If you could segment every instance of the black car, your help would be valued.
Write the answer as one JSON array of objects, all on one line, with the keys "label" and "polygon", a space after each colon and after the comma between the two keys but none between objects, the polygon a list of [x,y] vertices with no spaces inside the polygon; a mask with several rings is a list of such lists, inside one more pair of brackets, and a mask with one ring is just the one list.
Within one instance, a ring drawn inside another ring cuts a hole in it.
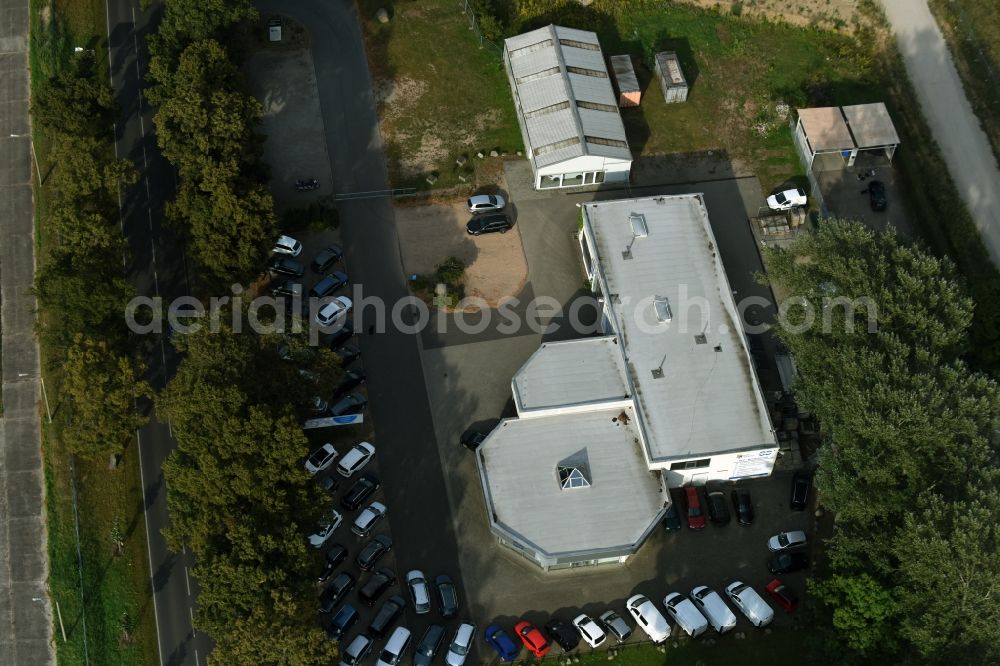
[{"label": "black car", "polygon": [[356,622],[359,615],[357,609],[349,604],[345,604],[334,616],[330,623],[327,625],[326,632],[329,639],[334,640],[340,640],[353,626]]},{"label": "black car", "polygon": [[329,586],[322,593],[320,599],[320,613],[330,613],[346,596],[353,588],[355,584],[355,580],[353,576],[346,572],[342,572],[335,577]]},{"label": "black car", "polygon": [[805,510],[808,502],[808,497],[811,486],[811,476],[806,472],[800,471],[794,473],[792,480],[790,500],[790,509],[797,511],[801,511]]},{"label": "black car", "polygon": [[445,631],[443,627],[436,624],[431,624],[427,629],[415,649],[413,660],[413,666],[430,666],[435,656],[439,652],[445,636]]},{"label": "black car", "polygon": [[341,499],[341,506],[346,510],[351,511],[355,510],[373,495],[380,485],[380,480],[373,473],[366,473],[358,479]]},{"label": "black car", "polygon": [[267,270],[276,274],[287,275],[293,277],[301,277],[304,273],[304,267],[300,262],[288,256],[282,255],[275,255],[270,258],[267,265]]},{"label": "black car", "polygon": [[371,575],[365,584],[359,591],[359,598],[369,606],[373,606],[380,596],[391,586],[395,583],[396,578],[394,573],[390,570],[386,568],[382,568]]},{"label": "black car", "polygon": [[450,576],[443,574],[436,577],[435,584],[438,595],[439,609],[442,617],[447,618],[456,617],[458,610],[458,602],[456,586]]},{"label": "black car", "polygon": [[869,183],[868,191],[871,209],[876,212],[885,211],[887,207],[887,195],[886,188],[883,182],[875,180]]},{"label": "black car", "polygon": [[399,595],[391,595],[382,605],[379,609],[369,625],[367,632],[378,638],[383,637],[388,631],[399,619],[406,605],[405,599]]},{"label": "black car", "polygon": [[767,560],[767,566],[769,571],[773,574],[782,574],[807,569],[809,565],[809,559],[807,553],[803,551],[791,551],[779,554]]},{"label": "black car", "polygon": [[348,275],[340,271],[335,271],[325,277],[315,284],[310,291],[309,296],[316,298],[322,298],[332,294],[348,283]]},{"label": "black car", "polygon": [[332,245],[323,249],[317,254],[312,263],[312,270],[318,273],[324,272],[334,265],[342,258],[343,254],[342,249],[338,246]]},{"label": "black car", "polygon": [[751,497],[749,492],[741,488],[733,489],[731,494],[733,506],[739,523],[742,525],[752,525],[754,518],[754,511]]},{"label": "black car", "polygon": [[359,369],[352,369],[346,371],[334,392],[334,397],[340,396],[354,388],[366,382],[366,377],[363,371]]},{"label": "black car", "polygon": [[326,551],[324,561],[324,567],[318,578],[319,583],[327,580],[341,563],[346,559],[348,552],[346,548],[339,544],[334,544]]},{"label": "black car", "polygon": [[486,435],[477,431],[470,430],[464,433],[461,438],[462,445],[472,451],[477,450],[480,445],[485,441]]},{"label": "black car", "polygon": [[368,402],[367,396],[354,392],[337,401],[330,409],[331,416],[341,416],[360,413]]},{"label": "black car", "polygon": [[370,571],[378,560],[386,553],[392,549],[392,539],[387,535],[381,534],[376,536],[363,547],[356,558],[355,562],[362,571]]},{"label": "black car", "polygon": [[335,349],[334,352],[340,360],[342,368],[350,365],[355,360],[360,357],[360,351],[356,346],[350,345],[345,345]]},{"label": "black car", "polygon": [[324,490],[332,494],[336,492],[339,486],[339,483],[335,476],[329,474],[319,478],[318,482]]},{"label": "black car", "polygon": [[[328,343],[330,348],[334,350],[339,348],[353,337],[355,333],[353,324],[350,320],[344,319],[338,319],[342,324],[336,330],[332,332],[332,336]],[[337,322],[332,325],[337,327]]]},{"label": "black car", "polygon": [[665,530],[668,531],[680,530],[682,526],[681,519],[677,507],[677,503],[672,501],[669,506],[662,522]]},{"label": "black car", "polygon": [[500,213],[494,213],[492,214],[480,215],[473,218],[467,223],[467,232],[471,235],[478,235],[488,233],[504,233],[513,227],[513,223],[507,215]]},{"label": "black car", "polygon": [[557,643],[566,651],[570,651],[574,649],[578,646],[580,639],[579,634],[575,628],[568,624],[558,619],[552,619],[544,625],[544,631],[549,639]]},{"label": "black car", "polygon": [[727,502],[724,493],[720,491],[713,491],[708,493],[707,501],[709,517],[714,524],[721,526],[727,525],[730,521],[730,515]]},{"label": "black car", "polygon": [[303,292],[302,284],[293,280],[290,279],[286,280],[280,280],[273,283],[270,288],[272,296],[276,297],[301,297]]}]

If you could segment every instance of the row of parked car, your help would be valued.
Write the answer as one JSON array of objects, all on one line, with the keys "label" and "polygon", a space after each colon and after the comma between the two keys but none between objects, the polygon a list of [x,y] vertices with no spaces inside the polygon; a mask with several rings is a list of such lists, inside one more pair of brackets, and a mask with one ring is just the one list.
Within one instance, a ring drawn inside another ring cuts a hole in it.
[{"label": "row of parked car", "polygon": [[[703,529],[706,525],[706,510],[703,506],[702,497],[698,487],[687,486],[683,488],[682,507],[688,528],[694,530]],[[730,515],[725,493],[720,490],[710,490],[705,494],[708,519],[714,524],[720,526],[729,525]],[[792,478],[789,506],[793,511],[802,511],[807,507],[809,494],[811,487],[811,477],[808,472],[797,471]],[[748,526],[752,524],[755,516],[752,498],[748,490],[737,486],[730,493],[733,510],[740,525]],[[681,512],[676,502],[672,502],[663,520],[664,529],[671,531],[682,529]]]}]

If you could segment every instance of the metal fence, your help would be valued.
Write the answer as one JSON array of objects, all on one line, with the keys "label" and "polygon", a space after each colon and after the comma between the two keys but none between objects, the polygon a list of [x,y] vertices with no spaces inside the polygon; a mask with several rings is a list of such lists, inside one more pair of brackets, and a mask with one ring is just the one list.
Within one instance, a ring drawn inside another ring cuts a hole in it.
[{"label": "metal fence", "polygon": [[394,189],[341,193],[337,193],[333,195],[334,201],[382,198],[392,198],[411,197],[416,195],[416,188],[396,188]]},{"label": "metal fence", "polygon": [[468,21],[470,30],[473,31],[479,43],[481,49],[484,48],[498,55],[502,54],[502,49],[499,45],[484,37],[480,24],[480,22],[468,0],[461,0],[462,11]]}]

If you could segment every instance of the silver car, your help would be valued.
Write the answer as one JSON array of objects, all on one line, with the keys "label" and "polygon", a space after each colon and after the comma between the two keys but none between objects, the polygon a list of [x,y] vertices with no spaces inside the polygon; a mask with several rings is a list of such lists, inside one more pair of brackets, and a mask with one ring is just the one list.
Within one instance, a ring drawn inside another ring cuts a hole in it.
[{"label": "silver car", "polygon": [[783,532],[773,536],[768,540],[768,547],[771,552],[780,552],[806,545],[807,539],[805,532],[800,530]]},{"label": "silver car", "polygon": [[467,201],[467,208],[470,213],[489,212],[502,211],[507,204],[501,195],[493,195],[483,194],[470,197]]},{"label": "silver car", "polygon": [[624,619],[620,615],[613,611],[609,610],[599,616],[599,620],[608,630],[611,635],[613,635],[618,643],[624,643],[632,634],[632,629]]}]

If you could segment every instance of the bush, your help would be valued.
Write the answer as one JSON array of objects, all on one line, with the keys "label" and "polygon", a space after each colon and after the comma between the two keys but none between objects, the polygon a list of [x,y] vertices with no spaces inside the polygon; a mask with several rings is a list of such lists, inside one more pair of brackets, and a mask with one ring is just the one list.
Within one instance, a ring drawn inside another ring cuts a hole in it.
[{"label": "bush", "polygon": [[732,3],[731,8],[731,14],[734,16],[741,16],[743,12],[743,7],[742,2],[737,0]]},{"label": "bush", "polygon": [[337,228],[339,224],[339,211],[331,204],[323,201],[313,203],[308,206],[291,209],[282,216],[282,230],[287,231],[294,231],[308,229],[319,231]]},{"label": "bush", "polygon": [[461,260],[455,257],[449,257],[437,266],[435,274],[438,281],[452,286],[458,285],[463,279],[466,266]]}]

